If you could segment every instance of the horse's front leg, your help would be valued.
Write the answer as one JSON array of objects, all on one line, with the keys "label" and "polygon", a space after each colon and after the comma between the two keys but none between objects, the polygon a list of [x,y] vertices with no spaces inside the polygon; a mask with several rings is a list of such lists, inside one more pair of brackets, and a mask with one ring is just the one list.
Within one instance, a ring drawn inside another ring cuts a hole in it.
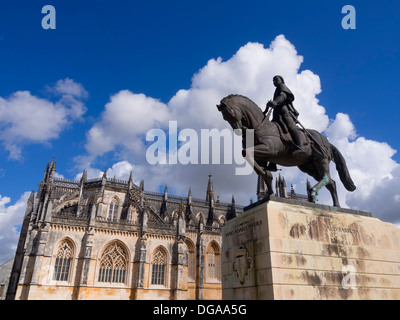
[{"label": "horse's front leg", "polygon": [[256,158],[258,158],[260,151],[260,146],[258,145],[259,146],[250,147],[242,150],[242,154],[243,156],[246,160],[252,167],[259,176],[261,176],[266,183],[268,188],[268,193],[269,195],[273,194],[272,183],[273,177],[270,171],[266,170],[259,165],[256,160]]}]

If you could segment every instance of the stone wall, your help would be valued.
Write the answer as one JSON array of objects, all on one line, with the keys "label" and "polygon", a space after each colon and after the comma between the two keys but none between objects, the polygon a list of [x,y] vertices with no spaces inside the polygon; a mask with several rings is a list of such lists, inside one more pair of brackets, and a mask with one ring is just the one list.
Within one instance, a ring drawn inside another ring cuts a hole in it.
[{"label": "stone wall", "polygon": [[372,217],[367,213],[319,205],[306,204],[293,201],[276,200],[250,207],[244,214],[228,222],[223,229],[222,276],[223,288],[223,299],[337,299],[400,299],[400,230],[394,225]]}]

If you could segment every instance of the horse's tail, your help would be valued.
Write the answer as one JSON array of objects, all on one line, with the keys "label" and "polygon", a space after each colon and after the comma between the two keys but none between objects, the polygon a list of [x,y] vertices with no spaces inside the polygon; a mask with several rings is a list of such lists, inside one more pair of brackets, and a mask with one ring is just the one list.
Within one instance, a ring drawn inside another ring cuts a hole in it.
[{"label": "horse's tail", "polygon": [[348,191],[353,191],[357,188],[351,178],[350,174],[347,167],[346,162],[343,156],[340,152],[334,145],[330,144],[330,145],[332,152],[333,157],[333,161],[336,165],[336,168],[339,174],[340,179],[345,187]]}]

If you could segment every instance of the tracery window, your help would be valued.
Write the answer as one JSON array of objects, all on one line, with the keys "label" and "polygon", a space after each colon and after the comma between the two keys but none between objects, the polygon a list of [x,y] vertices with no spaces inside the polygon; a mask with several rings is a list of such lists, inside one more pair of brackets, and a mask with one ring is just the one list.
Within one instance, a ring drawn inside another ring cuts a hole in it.
[{"label": "tracery window", "polygon": [[188,250],[187,252],[187,256],[188,274],[189,280],[194,281],[196,278],[196,257],[194,245],[190,240],[185,241]]},{"label": "tracery window", "polygon": [[73,256],[73,246],[70,241],[66,240],[65,240],[60,243],[60,244],[57,251],[55,263],[54,267],[53,280],[60,281],[68,281],[69,273],[71,268],[71,263]]},{"label": "tracery window", "polygon": [[115,220],[117,219],[118,205],[118,201],[115,199],[114,198],[110,204],[108,218],[110,220]]},{"label": "tracery window", "polygon": [[125,251],[121,245],[116,242],[109,245],[105,250],[102,255],[100,263],[100,267],[98,280],[99,282],[114,283],[124,283],[126,275],[127,267],[127,255]]},{"label": "tracery window", "polygon": [[213,281],[220,281],[220,276],[221,272],[220,267],[221,269],[219,246],[214,242],[213,242],[208,246],[207,253],[207,279]]},{"label": "tracery window", "polygon": [[94,203],[94,198],[93,196],[88,200],[87,211],[87,217],[90,217],[91,215]]},{"label": "tracery window", "polygon": [[161,248],[158,248],[154,253],[152,259],[152,271],[151,284],[154,285],[163,285],[165,284],[166,264],[167,263],[166,259],[166,255],[165,251]]}]

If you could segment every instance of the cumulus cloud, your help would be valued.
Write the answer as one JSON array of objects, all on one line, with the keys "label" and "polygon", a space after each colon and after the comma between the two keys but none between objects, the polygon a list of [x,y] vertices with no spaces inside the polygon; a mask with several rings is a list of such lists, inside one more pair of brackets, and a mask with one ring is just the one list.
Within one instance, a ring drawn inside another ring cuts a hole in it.
[{"label": "cumulus cloud", "polygon": [[[389,191],[389,185],[393,188],[398,180],[398,165],[392,158],[395,151],[389,145],[358,136],[348,115],[339,112],[333,120],[328,116],[324,107],[320,105],[317,96],[321,91],[321,79],[310,70],[299,71],[303,58],[282,34],[274,39],[268,48],[259,43],[249,43],[240,48],[231,58],[225,61],[221,58],[210,59],[204,67],[194,74],[190,88],[180,90],[166,103],[144,95],[124,90],[114,95],[106,106],[99,122],[95,123],[88,133],[86,146],[87,154],[79,158],[80,164],[90,166],[99,157],[111,151],[118,153],[121,158],[134,165],[134,176],[139,179],[145,179],[146,188],[152,190],[165,183],[174,188],[177,194],[184,195],[190,186],[195,197],[204,197],[209,173],[213,174],[214,186],[222,201],[229,201],[234,193],[237,202],[245,205],[249,203],[250,198],[255,199],[257,177],[254,173],[248,176],[238,176],[234,174],[238,163],[213,165],[204,163],[183,165],[179,164],[149,165],[145,157],[146,150],[153,142],[145,141],[145,135],[150,129],[159,128],[167,131],[166,144],[171,136],[168,132],[168,121],[176,121],[180,130],[188,128],[196,131],[199,138],[202,129],[219,129],[230,128],[216,108],[221,99],[230,94],[240,94],[249,97],[263,109],[267,101],[272,98],[274,90],[272,79],[275,74],[282,75],[296,97],[295,105],[300,114],[299,120],[307,127],[323,132],[342,152],[347,161],[351,175],[357,186],[357,190],[351,194],[344,189],[332,165],[332,175],[337,181],[342,206],[369,211],[375,210],[372,198],[378,194],[386,194],[391,200],[385,213],[380,213],[383,219],[394,221],[397,210],[395,205],[400,199],[393,190]],[[315,183],[313,179],[303,174],[296,168],[283,168],[281,174],[285,176],[287,182],[292,183],[298,193],[305,193],[306,178]],[[325,192],[321,192],[321,202],[331,204],[330,196]]]},{"label": "cumulus cloud", "polygon": [[19,229],[25,213],[26,204],[31,192],[26,192],[13,204],[11,204],[11,200],[9,197],[0,195],[0,239],[1,243],[0,250],[0,265],[10,259],[15,255],[15,251],[17,247],[19,236]]},{"label": "cumulus cloud", "polygon": [[70,79],[66,79],[58,81],[52,90],[58,96],[58,100],[55,102],[32,95],[29,91],[19,91],[15,92],[6,98],[0,97],[0,140],[3,144],[4,148],[9,152],[9,158],[18,160],[22,158],[22,149],[23,145],[31,143],[48,143],[53,139],[58,138],[60,132],[67,128],[72,121],[80,119],[86,110],[85,106],[80,99],[84,98],[87,94],[81,85]]},{"label": "cumulus cloud", "polygon": [[69,96],[74,97],[79,99],[82,98],[86,98],[88,97],[88,93],[82,85],[82,84],[75,82],[73,79],[67,78],[63,79],[61,79],[57,81],[55,85],[52,87],[48,87],[48,90],[62,96]]},{"label": "cumulus cloud", "polygon": [[[400,221],[400,212],[399,208],[400,192],[400,166],[392,158],[396,151],[386,143],[374,141],[363,137],[358,137],[355,128],[347,114],[338,113],[335,119],[325,131],[326,134],[332,143],[339,149],[346,159],[346,162],[352,176],[353,180],[357,187],[357,191],[352,193],[348,193],[339,182],[339,193],[342,199],[345,200],[345,205],[352,208],[372,212],[374,216],[389,221],[396,222]],[[336,177],[338,175],[333,171]]]},{"label": "cumulus cloud", "polygon": [[124,90],[112,96],[110,102],[106,104],[105,109],[101,116],[101,120],[90,129],[87,135],[87,141],[86,148],[91,156],[100,156],[107,152],[115,149],[118,145],[122,145],[126,148],[138,152],[144,152],[144,145],[139,137],[145,136],[146,132],[151,129],[156,127],[160,127],[168,118],[169,113],[166,105],[155,99],[147,97],[143,94],[135,94],[127,90]]},{"label": "cumulus cloud", "polygon": [[[131,172],[133,172],[135,167],[133,164],[125,160],[115,163],[111,168],[107,168],[106,173],[107,177],[110,178],[115,178],[123,180],[128,180]],[[101,178],[104,173],[104,169],[103,171],[99,169],[90,167],[86,169],[87,173],[87,177],[88,179],[92,179]],[[75,176],[75,180],[80,180],[82,176],[83,173],[80,173]]]}]

